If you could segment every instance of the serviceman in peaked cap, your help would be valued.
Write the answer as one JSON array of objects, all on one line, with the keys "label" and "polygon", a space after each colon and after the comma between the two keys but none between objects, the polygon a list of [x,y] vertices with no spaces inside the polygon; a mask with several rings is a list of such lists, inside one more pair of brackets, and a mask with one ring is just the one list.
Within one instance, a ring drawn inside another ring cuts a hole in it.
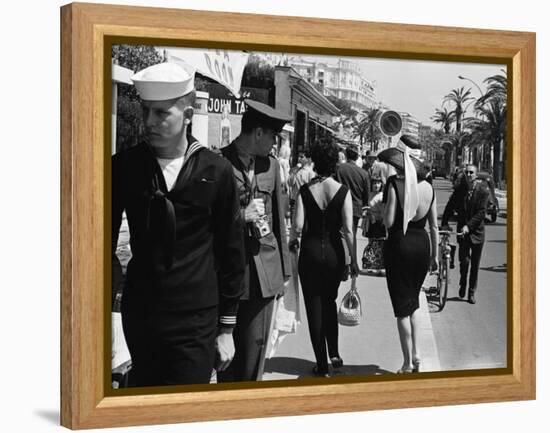
[{"label": "serviceman in peaked cap", "polygon": [[[170,385],[209,383],[213,367],[225,369],[234,355],[233,331],[244,277],[244,250],[238,194],[231,164],[208,149],[191,135],[192,109],[195,100],[194,71],[186,65],[162,63],[144,69],[132,77],[141,101],[147,141],[113,156],[112,167],[112,242],[113,260],[118,261],[115,254],[123,210],[127,215],[132,253],[122,299],[123,328],[132,360],[130,383],[136,386]],[[113,275],[118,267],[116,261],[113,266]]]},{"label": "serviceman in peaked cap", "polygon": [[261,380],[263,374],[266,348],[268,341],[275,297],[283,293],[284,287],[291,275],[291,271],[287,241],[279,163],[274,157],[269,155],[278,135],[286,123],[292,121],[290,117],[275,110],[269,106],[253,100],[245,100],[247,111],[243,114],[241,133],[231,144],[222,149],[222,155],[231,162],[240,197],[240,217],[244,228],[246,264],[243,295],[240,302],[234,334],[236,351],[233,361],[227,370],[218,374],[218,382]]}]

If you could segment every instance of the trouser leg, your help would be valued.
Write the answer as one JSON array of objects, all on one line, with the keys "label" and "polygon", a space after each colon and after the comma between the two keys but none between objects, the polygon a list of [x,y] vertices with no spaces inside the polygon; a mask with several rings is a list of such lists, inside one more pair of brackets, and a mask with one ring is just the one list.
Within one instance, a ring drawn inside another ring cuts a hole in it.
[{"label": "trouser leg", "polygon": [[310,337],[319,373],[324,373],[328,372],[328,364],[326,348],[326,339],[325,330],[323,324],[323,308],[321,296],[317,295],[304,297]]},{"label": "trouser leg", "polygon": [[479,244],[471,244],[471,265],[469,283],[469,291],[474,292],[477,290],[478,273],[483,246],[483,242]]},{"label": "trouser leg", "polygon": [[454,268],[455,263],[456,245],[451,244],[450,247],[450,267],[453,268]]},{"label": "trouser leg", "polygon": [[205,384],[209,383],[214,361],[218,314],[216,306],[192,311],[168,311],[138,314],[132,311],[125,311],[123,318],[125,332],[128,336],[128,344],[132,359],[132,369],[130,375],[131,386],[146,386],[200,384]]},{"label": "trouser leg", "polygon": [[269,298],[263,298],[241,301],[239,307],[236,326],[233,332],[235,347],[235,357],[226,371],[217,373],[218,382],[244,381],[255,381],[262,377],[265,363],[265,351],[268,341],[274,302],[274,297]]},{"label": "trouser leg", "polygon": [[324,333],[326,336],[328,351],[330,357],[339,357],[338,338],[337,306],[334,300],[324,299],[323,302],[323,315]]},{"label": "trouser leg", "polygon": [[156,325],[160,335],[160,344],[161,348],[155,358],[156,370],[161,372],[162,384],[170,385],[191,384],[208,384],[214,367],[215,351],[215,343],[218,327],[218,310],[216,306],[204,309],[188,312],[178,312],[160,313]]},{"label": "trouser leg", "polygon": [[469,238],[463,237],[458,241],[459,245],[459,251],[460,273],[460,288],[465,289],[467,284],[468,277],[468,273],[470,262],[470,243]]},{"label": "trouser leg", "polygon": [[340,283],[339,279],[330,285],[331,291],[327,295],[322,298],[322,320],[324,328],[324,333],[326,337],[328,352],[330,358],[339,357],[338,332],[339,331],[337,315],[337,306],[336,301],[338,290]]}]

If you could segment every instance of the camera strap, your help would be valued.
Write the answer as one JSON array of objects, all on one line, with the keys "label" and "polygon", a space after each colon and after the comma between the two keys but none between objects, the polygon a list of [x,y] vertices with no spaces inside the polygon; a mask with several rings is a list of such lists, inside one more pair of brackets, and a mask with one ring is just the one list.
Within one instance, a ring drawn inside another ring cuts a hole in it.
[{"label": "camera strap", "polygon": [[[245,191],[245,202],[247,207],[251,203],[253,198],[254,198],[255,192],[254,190],[256,186],[255,165],[255,158],[253,158],[251,164],[249,164],[249,167],[245,167],[241,160],[239,160],[238,168],[241,173],[243,180],[243,184]],[[251,224],[247,222],[246,227],[245,243],[248,251],[255,250],[258,248],[257,241],[253,236]]]},{"label": "camera strap", "polygon": [[244,167],[241,168],[241,172],[244,182],[244,186],[246,190],[246,201],[247,205],[251,203],[252,199],[254,198],[255,192],[254,190],[257,184],[255,172],[255,157],[252,161],[251,167],[247,169]]}]

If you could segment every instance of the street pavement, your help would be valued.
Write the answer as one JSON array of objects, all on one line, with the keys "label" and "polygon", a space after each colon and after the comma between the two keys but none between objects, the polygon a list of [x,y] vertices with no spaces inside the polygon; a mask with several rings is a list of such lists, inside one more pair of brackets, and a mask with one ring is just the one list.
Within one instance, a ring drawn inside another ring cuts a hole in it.
[{"label": "street pavement", "polygon": [[[387,289],[385,277],[362,274],[357,278],[357,288],[362,302],[363,314],[361,323],[354,327],[339,326],[339,343],[340,355],[344,361],[344,367],[331,373],[335,376],[394,374],[402,365],[402,358],[395,318]],[[307,321],[302,297],[301,299],[301,313],[302,321],[296,333],[286,336],[271,359],[267,360],[263,380],[275,380],[313,377],[312,370],[315,364],[315,360],[309,337]],[[440,371],[439,359],[425,293],[420,294],[421,323],[420,345],[423,349],[422,356],[423,371]],[[337,305],[351,286],[349,281],[341,284],[337,301]],[[358,242],[358,251],[362,252],[367,241],[359,235]],[[428,278],[426,283],[432,280]]]},{"label": "street pavement", "polygon": [[[451,283],[449,289],[449,300],[444,310],[439,312],[431,295],[435,282],[435,276],[427,276],[420,298],[421,326],[420,343],[422,358],[422,371],[442,371],[506,367],[506,218],[506,192],[499,192],[500,215],[495,224],[487,224],[486,233],[487,237],[480,268],[477,302],[474,306],[459,299],[457,285],[459,276],[458,251],[455,259],[456,267],[451,272]],[[333,372],[334,376],[364,375],[394,374],[402,366],[402,357],[396,324],[384,276],[359,275],[357,285],[364,312],[361,324],[355,327],[339,326],[340,354],[344,361],[344,368]],[[295,334],[287,335],[278,347],[273,357],[267,360],[263,380],[293,379],[311,377],[315,362],[308,331],[305,307],[301,301],[301,321]],[[438,215],[442,213],[451,191],[450,181],[437,179],[434,184],[438,206]],[[343,282],[339,291],[338,304],[350,286],[350,282]],[[360,258],[367,241],[358,234],[358,254]]]},{"label": "street pavement", "polygon": [[[450,281],[447,305],[443,311],[439,312],[432,308],[431,316],[435,337],[437,343],[442,371],[506,367],[506,355],[507,275],[507,203],[506,192],[496,190],[500,211],[496,223],[486,223],[486,237],[481,260],[476,297],[476,304],[472,305],[459,298],[458,293],[459,274],[458,249],[455,260],[455,269],[450,271]],[[437,194],[439,215],[441,215],[451,191],[449,182],[437,179],[435,183]]]},{"label": "street pavement", "polygon": [[[501,208],[496,223],[486,225],[486,239],[480,267],[478,290],[476,294],[477,302],[474,306],[458,297],[459,268],[458,263],[458,249],[455,260],[456,268],[450,271],[449,299],[443,311],[439,311],[432,296],[432,290],[435,285],[435,277],[429,275],[420,294],[422,371],[444,371],[506,367],[506,322],[507,302],[506,291],[507,263],[506,255],[507,213],[506,191],[495,191]],[[340,354],[344,361],[344,367],[334,375],[378,375],[395,373],[403,364],[396,324],[384,276],[360,275],[356,284],[364,307],[361,325],[354,327],[339,326]],[[267,360],[263,380],[297,379],[313,376],[312,369],[315,363],[307,326],[305,308],[301,299],[301,322],[298,326],[296,333],[288,335],[282,340],[272,358]],[[437,179],[433,182],[436,192],[438,212],[440,218],[452,190],[450,181]],[[130,256],[127,227],[121,229],[117,252],[124,268]],[[349,281],[340,286],[338,304],[351,285]],[[358,253],[360,257],[367,241],[358,233]]]}]

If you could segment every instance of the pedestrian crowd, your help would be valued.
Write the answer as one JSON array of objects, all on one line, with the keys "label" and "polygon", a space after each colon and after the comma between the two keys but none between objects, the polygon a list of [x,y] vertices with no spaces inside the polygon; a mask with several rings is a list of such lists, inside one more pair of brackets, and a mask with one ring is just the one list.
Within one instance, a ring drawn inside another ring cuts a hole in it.
[{"label": "pedestrian crowd", "polygon": [[[216,382],[261,381],[279,299],[293,289],[298,290],[293,277],[300,280],[315,361],[313,375],[326,376],[345,364],[339,352],[337,296],[342,280],[358,278],[357,229],[369,240],[362,256],[362,268],[386,278],[403,354],[403,364],[398,373],[409,373],[421,370],[421,355],[418,340],[419,292],[427,272],[438,270],[438,232],[435,194],[425,166],[408,152],[421,146],[412,136],[403,135],[398,146],[382,150],[375,160],[367,154],[361,161],[357,147],[348,146],[343,150],[332,140],[319,141],[297,155],[297,164],[291,168],[291,153],[289,145],[276,146],[282,129],[293,118],[257,101],[245,99],[247,109],[242,117],[240,134],[217,155],[192,136],[193,105],[195,101],[194,72],[182,64],[161,63],[138,72],[132,78],[141,101],[146,139],[138,145],[112,156],[112,225],[113,293],[122,293],[121,307],[122,327],[131,358],[129,386],[151,386],[211,383],[214,373]],[[476,180],[476,166],[467,166],[462,180],[458,182],[443,215],[443,226],[456,210],[459,224],[460,296],[464,298],[467,284],[470,303],[474,303],[484,232],[483,219],[488,194]],[[124,277],[115,251],[124,212],[128,222],[132,255]]]}]

